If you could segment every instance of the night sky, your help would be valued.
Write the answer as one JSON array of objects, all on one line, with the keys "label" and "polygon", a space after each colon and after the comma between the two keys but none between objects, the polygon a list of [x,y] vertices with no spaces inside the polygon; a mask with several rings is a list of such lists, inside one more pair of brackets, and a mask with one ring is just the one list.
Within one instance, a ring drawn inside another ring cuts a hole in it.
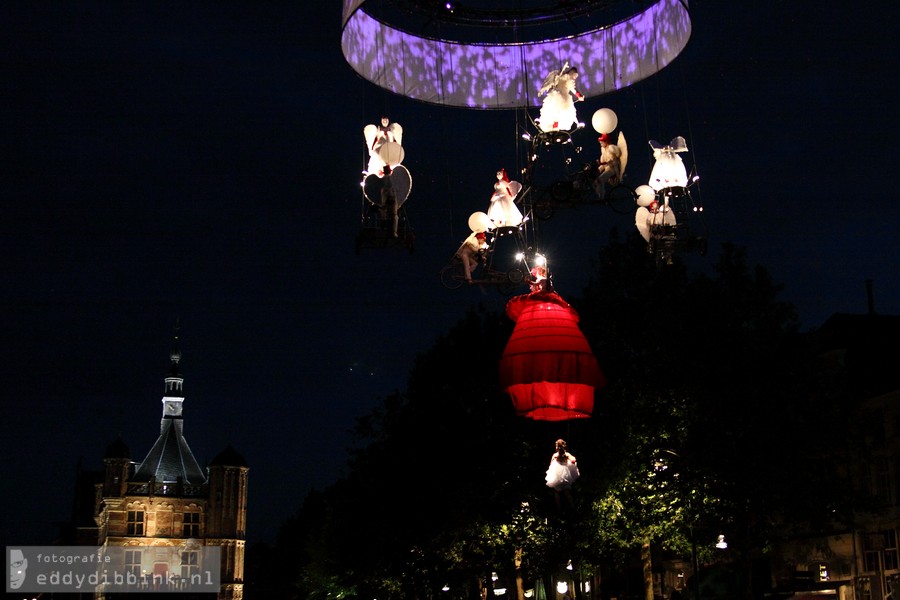
[{"label": "night sky", "polygon": [[[76,464],[100,469],[105,447],[121,434],[139,462],[155,440],[175,324],[180,326],[187,440],[202,465],[231,442],[250,464],[249,539],[270,539],[311,488],[322,488],[340,476],[354,420],[404,384],[415,357],[478,303],[498,311],[506,300],[492,289],[444,290],[437,274],[466,235],[468,214],[487,210],[496,170],[518,166],[523,147],[517,131],[517,111],[479,111],[422,104],[386,93],[355,75],[340,54],[340,3],[8,3],[0,9],[3,176],[0,233],[4,408],[1,436],[4,458],[0,544],[48,543],[55,535],[54,523],[68,519]],[[893,151],[900,130],[896,113],[898,4],[879,0],[864,11],[833,2],[728,2],[692,1],[693,35],[676,62],[642,84],[577,106],[584,121],[600,106],[615,109],[631,150],[625,181],[633,187],[647,182],[651,164],[647,139],[687,138],[686,163],[698,169],[712,256],[689,258],[695,268],[708,269],[723,241],[746,247],[751,262],[767,266],[808,329],[819,326],[833,313],[867,311],[865,280],[873,279],[876,311],[900,315],[898,224]],[[359,179],[366,162],[362,128],[385,114],[401,124],[413,192],[405,206],[416,233],[416,251],[364,249],[357,257],[353,247],[361,210]],[[550,258],[557,290],[566,299],[579,296],[591,263],[613,227],[630,234],[634,219],[596,205],[559,212],[541,226],[540,247]],[[590,126],[576,138],[587,160],[599,150]]]}]

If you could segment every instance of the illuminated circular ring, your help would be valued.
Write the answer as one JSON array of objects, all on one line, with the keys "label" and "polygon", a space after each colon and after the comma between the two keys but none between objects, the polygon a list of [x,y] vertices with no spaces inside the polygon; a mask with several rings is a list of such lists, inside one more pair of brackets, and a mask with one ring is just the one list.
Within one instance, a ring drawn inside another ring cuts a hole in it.
[{"label": "illuminated circular ring", "polygon": [[370,0],[343,0],[342,50],[347,62],[364,79],[394,93],[429,103],[451,106],[490,109],[506,109],[541,105],[538,91],[545,76],[567,62],[579,69],[578,89],[587,97],[595,97],[627,87],[653,75],[673,61],[686,45],[692,31],[687,0],[659,0],[644,10],[614,23],[597,26],[578,34],[524,43],[487,43],[441,39],[436,33],[427,37],[411,33],[387,22],[384,13],[375,18],[366,4],[376,4]]}]

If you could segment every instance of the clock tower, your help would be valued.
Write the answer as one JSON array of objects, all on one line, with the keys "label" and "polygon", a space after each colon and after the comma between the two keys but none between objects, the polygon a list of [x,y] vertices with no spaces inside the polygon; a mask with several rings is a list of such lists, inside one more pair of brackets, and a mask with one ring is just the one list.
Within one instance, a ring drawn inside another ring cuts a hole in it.
[{"label": "clock tower", "polygon": [[184,379],[180,369],[181,352],[178,346],[178,335],[175,339],[175,348],[170,354],[170,366],[165,379],[165,387],[162,399],[162,415],[159,438],[141,463],[137,466],[134,479],[172,485],[201,485],[207,483],[207,473],[201,468],[190,449],[184,435],[183,405],[185,398],[183,388]]},{"label": "clock tower", "polygon": [[181,357],[180,352],[177,347],[170,355],[171,365],[168,374],[165,379],[165,392],[162,399],[163,407],[163,419],[172,418],[182,418],[182,411],[184,399],[183,386],[183,377],[180,371],[179,365]]},{"label": "clock tower", "polygon": [[[204,468],[200,467],[184,436],[184,403],[183,378],[180,368],[181,355],[176,335],[176,348],[171,353],[162,402],[163,411],[158,439],[140,463],[132,463],[129,450],[122,440],[115,441],[107,451],[105,477],[94,485],[93,519],[95,527],[81,529],[84,543],[110,547],[126,547],[124,568],[136,574],[135,593],[158,591],[154,578],[164,581],[161,591],[183,592],[183,581],[195,576],[202,565],[202,549],[213,547],[220,549],[220,587],[215,600],[242,600],[246,525],[248,464],[230,445]],[[94,600],[110,600],[119,596],[98,590]]]}]

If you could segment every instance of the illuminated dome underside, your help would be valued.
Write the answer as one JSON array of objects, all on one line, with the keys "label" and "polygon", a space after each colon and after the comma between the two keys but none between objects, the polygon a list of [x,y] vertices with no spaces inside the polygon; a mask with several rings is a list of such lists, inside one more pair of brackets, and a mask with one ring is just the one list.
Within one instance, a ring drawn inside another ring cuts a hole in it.
[{"label": "illuminated dome underside", "polygon": [[382,23],[389,23],[396,29],[412,33],[418,37],[464,43],[519,43],[536,42],[567,37],[598,28],[598,23],[611,24],[626,20],[646,8],[648,2],[639,0],[399,0],[365,0],[365,12]]},{"label": "illuminated dome underside", "polygon": [[686,46],[691,30],[686,0],[659,0],[641,12],[632,15],[624,8],[632,3],[594,0],[546,4],[547,0],[522,0],[516,9],[504,9],[501,2],[481,9],[477,2],[454,8],[451,14],[444,0],[436,3],[425,0],[344,0],[342,46],[346,60],[359,75],[376,85],[400,95],[430,103],[462,107],[501,109],[540,105],[539,89],[546,75],[567,61],[579,70],[578,89],[589,98],[619,90],[651,76],[670,63]]}]

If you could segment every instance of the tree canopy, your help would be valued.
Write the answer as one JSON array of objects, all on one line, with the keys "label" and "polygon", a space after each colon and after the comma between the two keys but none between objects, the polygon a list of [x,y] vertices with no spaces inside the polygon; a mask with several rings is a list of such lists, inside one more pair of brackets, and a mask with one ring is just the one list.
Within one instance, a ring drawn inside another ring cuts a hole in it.
[{"label": "tree canopy", "polygon": [[[571,559],[587,573],[626,568],[639,555],[642,544],[675,553],[708,552],[717,534],[727,533],[731,549],[749,565],[791,523],[798,527],[826,527],[834,515],[813,491],[824,473],[792,467],[820,450],[827,419],[818,415],[810,381],[809,355],[793,307],[779,299],[780,288],[762,267],[750,268],[744,251],[725,244],[710,274],[691,273],[681,261],[659,268],[637,243],[612,241],[597,257],[592,278],[580,299],[569,299],[581,315],[581,325],[610,383],[598,393],[593,418],[561,423],[536,422],[518,417],[497,381],[497,364],[514,325],[506,316],[477,308],[417,359],[405,390],[386,398],[381,407],[356,423],[357,444],[345,477],[324,491],[313,494],[284,528],[278,545],[290,577],[283,586],[293,597],[431,597],[444,586],[467,598],[495,572],[512,588],[516,577],[527,583],[560,571]],[[542,478],[557,438],[565,436],[582,469],[571,510],[558,507]]]}]

